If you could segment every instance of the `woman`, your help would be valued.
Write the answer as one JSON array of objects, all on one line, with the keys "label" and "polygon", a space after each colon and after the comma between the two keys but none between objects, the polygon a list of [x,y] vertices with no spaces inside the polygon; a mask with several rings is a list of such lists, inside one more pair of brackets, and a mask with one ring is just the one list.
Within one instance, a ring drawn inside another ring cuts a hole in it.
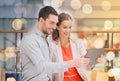
[{"label": "woman", "polygon": [[[70,17],[71,16],[65,13],[61,13],[58,17],[59,20],[57,24],[57,28],[52,35],[53,40],[54,40],[52,45],[53,47],[53,61],[58,62],[62,62],[66,61],[65,62],[73,59],[77,57],[83,57],[80,59],[84,58],[83,56],[86,54],[86,50],[83,44],[83,41],[80,39],[74,40],[70,39],[71,28],[72,24],[72,18]],[[80,68],[72,67],[73,68],[69,68],[69,70],[63,73],[56,73],[54,76],[55,81],[88,81],[87,79],[81,70],[81,69],[82,68],[86,68],[84,67],[80,66],[82,67]]]}]

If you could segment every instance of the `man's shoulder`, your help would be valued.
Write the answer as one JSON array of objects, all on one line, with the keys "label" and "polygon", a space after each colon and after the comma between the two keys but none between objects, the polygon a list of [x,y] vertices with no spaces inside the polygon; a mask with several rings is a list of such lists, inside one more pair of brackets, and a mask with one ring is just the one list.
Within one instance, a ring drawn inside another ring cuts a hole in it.
[{"label": "man's shoulder", "polygon": [[22,40],[29,40],[34,38],[36,36],[31,32],[26,33],[23,37]]},{"label": "man's shoulder", "polygon": [[27,43],[30,43],[35,41],[36,35],[34,33],[30,32],[29,32],[25,34],[22,39],[21,44],[25,43],[23,44]]}]

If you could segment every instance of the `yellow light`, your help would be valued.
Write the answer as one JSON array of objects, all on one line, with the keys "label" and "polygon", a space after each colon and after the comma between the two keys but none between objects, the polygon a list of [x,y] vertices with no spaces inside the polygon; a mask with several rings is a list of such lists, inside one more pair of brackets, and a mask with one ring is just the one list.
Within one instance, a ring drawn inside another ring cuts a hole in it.
[{"label": "yellow light", "polygon": [[103,48],[104,47],[104,43],[102,39],[101,38],[97,38],[94,42],[94,44],[93,44],[95,48]]},{"label": "yellow light", "polygon": [[11,57],[15,57],[16,55],[14,51],[16,49],[13,47],[8,47],[5,49],[5,53],[6,57],[10,58]]},{"label": "yellow light", "polygon": [[112,21],[108,20],[107,19],[104,23],[104,27],[107,31],[108,30],[112,29],[113,25]]},{"label": "yellow light", "polygon": [[101,7],[102,7],[104,11],[109,11],[111,8],[111,3],[108,1],[103,1],[101,5]]},{"label": "yellow light", "polygon": [[107,76],[113,77],[114,76],[112,70],[113,69],[110,69],[107,74],[109,75]]},{"label": "yellow light", "polygon": [[14,21],[13,19],[12,26],[14,30],[18,30],[22,29],[24,22],[22,19],[15,19]]},{"label": "yellow light", "polygon": [[84,4],[82,10],[83,13],[86,14],[91,14],[93,10],[92,6],[89,4]]},{"label": "yellow light", "polygon": [[120,73],[120,69],[116,68],[112,69],[110,69],[107,74],[109,75],[107,76],[113,77],[114,76],[118,76]]},{"label": "yellow light", "polygon": [[120,73],[120,69],[116,68],[112,69],[112,71],[114,76],[118,76]]},{"label": "yellow light", "polygon": [[115,56],[114,52],[111,51],[106,54],[106,59],[109,61],[113,60],[115,57]]},{"label": "yellow light", "polygon": [[81,1],[79,0],[71,0],[70,5],[73,9],[77,10],[81,8]]}]

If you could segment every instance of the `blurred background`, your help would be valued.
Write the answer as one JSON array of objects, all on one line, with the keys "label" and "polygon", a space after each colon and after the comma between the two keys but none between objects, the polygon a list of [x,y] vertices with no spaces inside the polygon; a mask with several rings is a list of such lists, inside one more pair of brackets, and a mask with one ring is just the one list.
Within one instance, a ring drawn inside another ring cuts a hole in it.
[{"label": "blurred background", "polygon": [[[15,23],[19,25],[18,27],[22,27],[24,29],[31,29],[31,28],[36,26],[38,14],[38,10],[39,11],[41,7],[48,5],[53,6],[59,13],[64,12],[69,13],[73,18],[73,25],[72,29],[75,30],[119,30],[120,28],[120,1],[118,0],[0,0],[0,30],[13,30],[14,24]],[[14,33],[8,33],[10,34],[2,33],[0,35],[0,49],[4,49],[7,47],[16,45],[15,44],[15,40],[14,42],[15,37]],[[117,39],[114,40],[115,42],[119,40],[117,36]],[[77,36],[72,36],[75,37],[79,37],[79,35],[75,35]],[[117,32],[118,36],[120,35]],[[17,20],[15,19],[19,19],[20,20]],[[20,41],[18,40],[17,40],[18,42]],[[102,34],[97,34],[100,35]],[[90,32],[89,34],[91,34]]]},{"label": "blurred background", "polygon": [[[18,58],[16,58],[18,52],[14,52],[15,49],[19,49],[20,42],[22,37],[26,32],[34,27],[36,27],[37,21],[38,13],[40,9],[41,8],[48,5],[51,6],[53,6],[58,12],[59,13],[63,12],[68,13],[72,16],[73,20],[73,22],[71,38],[79,38],[83,39],[85,45],[87,49],[95,47],[101,48],[105,48],[105,54],[109,53],[110,52],[114,53],[115,57],[114,62],[112,58],[112,62],[113,64],[112,66],[119,68],[120,68],[120,52],[119,54],[120,48],[120,1],[118,0],[0,0],[0,68],[4,68],[8,71],[16,71],[17,66],[19,67],[18,70],[20,70],[20,65],[15,61],[20,61],[20,59]],[[104,62],[104,66],[106,66],[105,64]]]}]

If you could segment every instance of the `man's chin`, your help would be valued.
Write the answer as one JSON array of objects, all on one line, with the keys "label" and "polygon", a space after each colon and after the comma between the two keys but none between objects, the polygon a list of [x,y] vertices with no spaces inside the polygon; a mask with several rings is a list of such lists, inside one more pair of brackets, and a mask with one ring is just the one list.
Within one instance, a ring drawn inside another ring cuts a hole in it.
[{"label": "man's chin", "polygon": [[47,35],[51,35],[53,33],[51,32],[46,32]]},{"label": "man's chin", "polygon": [[45,31],[42,33],[49,35],[50,35],[54,32],[52,31],[46,31],[45,33]]},{"label": "man's chin", "polygon": [[54,32],[50,32],[48,34],[50,35]]},{"label": "man's chin", "polygon": [[49,34],[52,34],[53,32],[54,31],[49,31]]}]

